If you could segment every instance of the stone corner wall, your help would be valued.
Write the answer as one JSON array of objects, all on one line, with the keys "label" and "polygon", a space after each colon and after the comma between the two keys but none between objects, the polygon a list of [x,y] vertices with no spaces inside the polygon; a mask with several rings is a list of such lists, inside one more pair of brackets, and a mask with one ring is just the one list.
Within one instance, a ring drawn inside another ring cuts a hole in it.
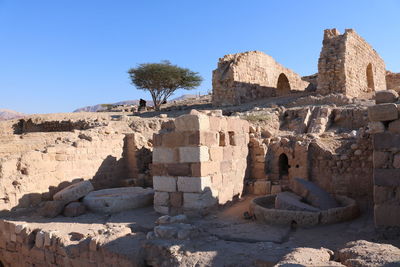
[{"label": "stone corner wall", "polygon": [[324,31],[323,45],[318,64],[318,81],[317,92],[322,94],[337,93],[342,93],[352,97],[365,97],[367,93],[386,89],[385,74],[385,64],[376,51],[360,36],[353,29],[346,29],[345,34],[340,34],[337,29],[329,29]]},{"label": "stone corner wall", "polygon": [[369,129],[373,132],[373,163],[374,201],[374,212],[375,226],[379,228],[400,227],[400,132],[399,105],[394,103],[382,103],[371,107],[367,110],[370,121]]},{"label": "stone corner wall", "polygon": [[165,214],[172,214],[198,212],[202,212],[213,206],[231,201],[234,196],[241,196],[243,189],[245,172],[247,165],[248,143],[249,139],[248,134],[249,126],[248,122],[235,117],[211,116],[191,112],[191,114],[178,117],[175,121],[175,128],[168,131],[163,130],[158,134],[154,134],[154,144],[152,168],[153,172],[153,185],[155,190],[154,207],[157,212]]},{"label": "stone corner wall", "polygon": [[293,90],[302,91],[309,86],[309,82],[302,80],[300,76],[289,69],[276,62],[271,56],[259,51],[252,51],[242,53],[226,55],[219,60],[217,69],[213,71],[213,96],[212,101],[215,106],[236,105],[262,98],[271,97],[290,94]]}]

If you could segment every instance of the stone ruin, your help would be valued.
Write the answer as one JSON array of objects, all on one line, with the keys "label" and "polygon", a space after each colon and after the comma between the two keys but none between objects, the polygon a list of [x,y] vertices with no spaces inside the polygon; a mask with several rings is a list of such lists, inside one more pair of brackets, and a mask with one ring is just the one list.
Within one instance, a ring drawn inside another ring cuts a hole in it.
[{"label": "stone ruin", "polygon": [[346,29],[345,33],[341,35],[337,29],[329,29],[324,31],[323,45],[318,62],[318,74],[310,76],[302,77],[278,63],[271,57],[259,51],[247,52],[225,56],[219,60],[217,69],[213,71],[213,104],[217,106],[222,105],[236,105],[262,98],[267,98],[292,94],[298,91],[315,91],[320,94],[325,95],[333,93],[340,93],[352,97],[366,98],[371,96],[371,92],[397,88],[399,84],[398,79],[391,73],[386,74],[385,63],[374,49],[352,29]]},{"label": "stone ruin", "polygon": [[174,126],[169,129],[162,129],[160,133],[154,135],[153,167],[153,186],[155,190],[154,206],[155,210],[163,214],[198,213],[205,209],[211,208],[217,204],[224,204],[232,200],[235,196],[240,197],[243,192],[243,181],[247,166],[248,149],[247,145],[249,140],[248,133],[249,125],[247,121],[232,117],[225,118],[221,113],[217,116],[211,112],[211,116],[201,113],[191,112],[195,114],[185,115],[177,118],[174,122]]},{"label": "stone ruin", "polygon": [[[323,45],[316,75],[301,77],[262,52],[249,52],[222,57],[214,74],[212,103],[223,108],[210,110],[210,100],[205,98],[191,106],[188,101],[180,107],[169,106],[166,114],[142,112],[139,117],[123,114],[63,114],[34,116],[0,123],[0,207],[3,212],[0,221],[0,263],[6,266],[197,266],[268,266],[291,263],[310,263],[310,259],[294,259],[300,255],[321,255],[322,261],[315,260],[315,266],[348,266],[357,257],[367,261],[365,244],[386,263],[400,262],[400,250],[393,246],[353,240],[375,238],[381,242],[378,233],[382,232],[386,238],[400,229],[399,177],[400,157],[399,74],[386,72],[384,62],[370,46],[351,29],[342,34],[333,29],[325,31]],[[334,248],[346,246],[337,252],[326,249],[310,249],[322,246]],[[355,248],[360,253],[355,256],[350,253]],[[366,98],[373,95],[375,102]]]}]

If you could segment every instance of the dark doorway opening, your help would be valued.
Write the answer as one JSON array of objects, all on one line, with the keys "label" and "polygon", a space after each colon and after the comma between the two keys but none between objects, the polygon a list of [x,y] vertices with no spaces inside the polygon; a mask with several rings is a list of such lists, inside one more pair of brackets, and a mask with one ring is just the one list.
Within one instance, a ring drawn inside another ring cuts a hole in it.
[{"label": "dark doorway opening", "polygon": [[287,77],[284,73],[281,73],[278,78],[277,87],[277,95],[284,95],[289,94],[291,89],[289,81]]},{"label": "dark doorway opening", "polygon": [[279,157],[279,178],[281,179],[289,174],[289,169],[288,156],[287,158],[286,154],[282,153]]}]

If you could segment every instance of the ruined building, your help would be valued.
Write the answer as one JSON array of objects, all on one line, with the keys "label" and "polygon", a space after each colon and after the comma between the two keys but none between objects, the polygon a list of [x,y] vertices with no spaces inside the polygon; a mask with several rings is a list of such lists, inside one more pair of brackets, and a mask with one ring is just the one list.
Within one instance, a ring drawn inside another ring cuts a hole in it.
[{"label": "ruined building", "polygon": [[393,75],[389,74],[387,79],[385,64],[376,51],[361,37],[353,29],[348,29],[341,35],[337,29],[329,29],[324,31],[323,45],[318,63],[318,72],[316,76],[302,77],[278,63],[271,57],[259,51],[247,52],[225,56],[219,60],[218,67],[213,73],[213,105],[235,105],[258,99],[292,94],[297,91],[314,90],[323,95],[334,93],[340,93],[352,97],[369,98],[372,92],[387,89],[386,78],[389,86],[395,88]]}]

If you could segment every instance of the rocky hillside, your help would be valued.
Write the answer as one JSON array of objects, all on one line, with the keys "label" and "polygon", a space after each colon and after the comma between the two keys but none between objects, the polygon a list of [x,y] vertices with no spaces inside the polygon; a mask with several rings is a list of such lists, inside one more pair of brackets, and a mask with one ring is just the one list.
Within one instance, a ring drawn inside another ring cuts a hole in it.
[{"label": "rocky hillside", "polygon": [[1,109],[0,107],[0,121],[2,121],[7,120],[20,118],[25,116],[26,114],[21,113],[16,111],[5,109]]}]

